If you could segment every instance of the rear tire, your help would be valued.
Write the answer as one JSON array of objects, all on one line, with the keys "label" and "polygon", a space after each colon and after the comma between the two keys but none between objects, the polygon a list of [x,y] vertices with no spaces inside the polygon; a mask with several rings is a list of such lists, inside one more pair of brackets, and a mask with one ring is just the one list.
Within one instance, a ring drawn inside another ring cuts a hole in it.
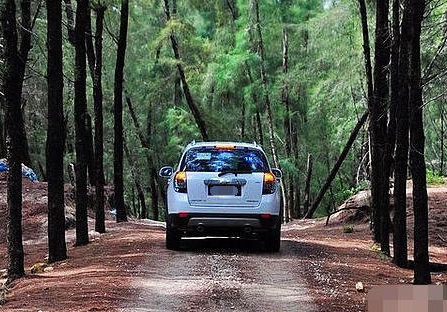
[{"label": "rear tire", "polygon": [[280,250],[281,238],[281,224],[278,224],[274,230],[268,231],[270,232],[266,234],[264,241],[266,251],[271,252],[277,252]]},{"label": "rear tire", "polygon": [[166,227],[166,239],[165,244],[166,242],[166,248],[170,250],[178,250],[180,246],[180,241],[181,237],[179,233],[176,229],[172,228],[172,226],[168,223]]}]

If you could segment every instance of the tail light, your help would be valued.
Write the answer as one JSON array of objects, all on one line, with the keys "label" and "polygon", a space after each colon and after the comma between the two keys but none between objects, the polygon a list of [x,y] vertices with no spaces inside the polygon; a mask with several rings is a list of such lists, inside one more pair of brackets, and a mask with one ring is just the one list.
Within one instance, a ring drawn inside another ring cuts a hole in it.
[{"label": "tail light", "polygon": [[274,174],[270,172],[266,172],[265,174],[264,172],[263,187],[263,194],[272,194],[275,192],[276,188],[276,177]]},{"label": "tail light", "polygon": [[182,193],[186,193],[187,191],[187,176],[186,172],[182,171],[180,171],[176,173],[174,177],[174,188],[176,192]]},{"label": "tail light", "polygon": [[188,218],[189,214],[188,216],[188,213],[184,212],[180,212],[178,215],[179,218]]},{"label": "tail light", "polygon": [[261,219],[266,219],[264,220],[269,219],[271,218],[271,215],[268,213],[261,213],[260,215]]}]

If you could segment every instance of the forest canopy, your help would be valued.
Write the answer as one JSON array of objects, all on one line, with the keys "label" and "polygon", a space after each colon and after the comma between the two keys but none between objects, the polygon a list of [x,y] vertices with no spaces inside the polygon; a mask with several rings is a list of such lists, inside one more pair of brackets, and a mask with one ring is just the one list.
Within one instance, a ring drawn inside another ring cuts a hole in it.
[{"label": "forest canopy", "polygon": [[[161,180],[151,182],[151,172],[166,164],[174,166],[184,145],[193,140],[202,140],[202,136],[184,93],[184,84],[177,69],[181,65],[192,98],[203,120],[210,139],[230,141],[258,141],[270,155],[269,126],[271,122],[280,167],[285,174],[288,194],[293,194],[292,206],[303,206],[308,156],[312,154],[313,166],[310,193],[314,197],[337,159],[355,125],[367,107],[367,96],[362,45],[362,32],[358,6],[356,1],[280,0],[259,1],[259,17],[254,12],[253,1],[220,0],[216,1],[180,0],[168,1],[171,18],[166,18],[163,0],[129,1],[129,18],[124,73],[123,96],[124,139],[128,152],[124,160],[125,201],[136,215],[140,213],[135,184],[136,177],[145,191],[151,190],[151,183],[162,184]],[[446,28],[445,23],[446,2],[430,0],[427,4],[421,40],[425,128],[427,137],[426,160],[429,170],[436,176],[445,174],[444,151],[445,57]],[[45,143],[47,111],[46,65],[47,61],[46,32],[48,18],[43,1],[32,1],[31,10],[33,26],[29,56],[24,83],[22,107],[31,167],[36,169],[41,178],[45,178]],[[120,21],[120,5],[119,1],[103,0],[90,2],[91,28],[86,37],[94,37],[98,5],[105,7],[103,46],[104,148],[104,170],[106,185],[113,182],[113,129],[114,73]],[[368,136],[366,127],[360,133],[317,213],[321,215],[333,209],[357,190],[368,186]],[[66,135],[64,169],[75,161],[74,105],[75,51],[70,37],[73,30],[76,1],[64,0],[63,5],[63,26],[64,110]],[[93,80],[87,68],[87,121],[93,122]],[[367,2],[369,33],[374,34],[375,2]],[[264,88],[269,97],[273,113],[271,121],[265,111]],[[172,51],[171,36],[175,36],[179,57]],[[257,25],[262,32],[263,52],[259,52],[259,36]],[[0,154],[6,156],[4,134],[1,139]],[[284,48],[287,44],[287,70],[284,69]],[[156,216],[149,210],[150,218],[163,217],[161,208]],[[262,79],[262,63],[265,67],[266,84]],[[141,133],[147,140],[145,147],[140,140]],[[150,206],[151,196],[145,196],[146,205]],[[65,181],[69,182],[69,170],[65,170]],[[90,137],[94,136],[95,128],[90,126]],[[285,106],[285,87],[288,95]]]}]

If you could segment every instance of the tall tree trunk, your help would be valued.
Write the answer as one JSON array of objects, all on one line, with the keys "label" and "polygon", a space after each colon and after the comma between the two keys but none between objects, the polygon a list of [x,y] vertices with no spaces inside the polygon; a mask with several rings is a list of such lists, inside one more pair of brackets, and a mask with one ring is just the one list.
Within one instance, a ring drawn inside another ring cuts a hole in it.
[{"label": "tall tree trunk", "polygon": [[291,156],[291,140],[292,136],[291,129],[291,118],[289,94],[288,85],[288,65],[289,55],[288,30],[284,26],[283,31],[283,37],[282,41],[283,53],[283,59],[282,66],[284,78],[282,89],[282,95],[281,99],[286,112],[284,119],[285,133],[285,148],[287,157],[290,158]]},{"label": "tall tree trunk", "polygon": [[157,173],[153,165],[150,168],[150,177],[151,197],[151,208],[153,215],[153,220],[158,221],[159,219],[158,198],[158,190],[156,184],[156,179]]},{"label": "tall tree trunk", "polygon": [[[29,52],[31,49],[31,35],[32,31],[31,14],[31,0],[20,0],[21,15],[20,24],[19,30],[20,29],[19,58],[18,70],[19,72],[19,89],[18,91],[21,96],[23,93],[23,86],[28,58]],[[25,114],[24,108],[23,106],[21,117],[18,121],[20,129],[19,137],[22,162],[28,166],[32,166],[29,150],[24,118]]]},{"label": "tall tree trunk", "polygon": [[[299,156],[298,141],[298,130],[299,116],[296,116],[292,117],[291,115],[291,149],[293,156],[294,164],[297,168]],[[302,213],[301,208],[301,193],[300,186],[297,180],[296,182],[295,180],[293,194],[294,198],[294,202],[296,213],[297,218],[301,218],[304,213]]]},{"label": "tall tree trunk", "polygon": [[87,107],[86,100],[86,59],[85,36],[88,7],[88,0],[78,0],[76,12],[75,39],[75,83],[74,81],[75,93],[74,107],[75,115],[75,129],[76,137],[75,141],[76,151],[76,166],[75,170],[76,190],[76,245],[78,246],[87,244],[89,239],[88,237],[87,206],[87,176],[86,137],[86,111]]},{"label": "tall tree trunk", "polygon": [[174,86],[173,103],[174,107],[180,107],[182,100],[181,81],[179,76],[177,74],[176,77],[174,80]]},{"label": "tall tree trunk", "polygon": [[319,205],[325,194],[330,187],[332,182],[341,166],[354,142],[360,130],[366,121],[368,117],[368,111],[366,111],[358,122],[351,134],[344,148],[337,161],[333,167],[328,177],[323,185],[309,210],[305,215],[305,218],[311,218],[317,209]]},{"label": "tall tree trunk", "polygon": [[0,7],[1,11],[0,19],[3,31],[4,43],[4,60],[3,80],[5,103],[5,124],[7,135],[7,156],[9,167],[9,171],[7,183],[7,200],[8,204],[7,225],[8,257],[8,280],[11,281],[24,275],[24,255],[22,239],[22,187],[20,131],[21,107],[20,78],[19,71],[20,63],[17,45],[18,41],[17,36],[15,12],[16,14],[15,0],[3,0]]},{"label": "tall tree trunk", "polygon": [[413,198],[414,220],[414,284],[430,284],[431,280],[429,264],[428,237],[428,209],[426,179],[425,153],[424,149],[425,141],[423,122],[423,102],[422,98],[420,38],[421,34],[421,27],[425,6],[425,0],[412,0],[410,1],[414,15],[411,26],[413,38],[410,53],[410,91],[409,106],[411,114],[410,121],[410,165],[413,181]]},{"label": "tall tree trunk", "polygon": [[151,122],[151,107],[148,108],[147,120],[146,131],[146,136],[143,132],[134,110],[129,96],[126,94],[126,102],[135,128],[140,141],[142,147],[145,148],[146,156],[149,169],[149,178],[151,197],[151,206],[154,220],[158,220],[159,211],[158,210],[158,189],[156,185],[156,179],[157,175],[154,164],[154,160],[151,154],[151,145],[150,138],[152,137]]},{"label": "tall tree trunk", "polygon": [[[5,137],[6,137],[5,133],[4,120],[5,116],[3,112],[3,108],[5,105],[3,99],[3,97],[0,97],[0,158],[4,158],[6,155],[6,146]],[[4,93],[2,89],[0,89],[0,91],[2,94]],[[0,57],[2,57],[3,53],[2,54],[1,52]],[[1,28],[0,30],[1,32]]]},{"label": "tall tree trunk", "polygon": [[[260,145],[263,146],[263,134],[261,118],[259,108],[257,108],[256,111],[254,118],[255,122],[254,132],[256,138],[256,134],[258,135],[257,138]],[[250,84],[253,84],[254,82],[250,68],[248,64],[249,63],[245,63],[246,69],[246,71]],[[256,93],[252,92],[251,96],[254,104],[258,106],[258,97]],[[251,50],[255,49],[252,46]]]},{"label": "tall tree trunk", "polygon": [[361,18],[362,29],[363,41],[363,51],[364,55],[365,71],[367,83],[367,95],[368,107],[370,107],[372,102],[373,94],[373,83],[372,72],[370,46],[367,15],[365,0],[359,0],[359,10]]},{"label": "tall tree trunk", "polygon": [[123,145],[125,154],[129,165],[136,189],[138,198],[141,205],[141,208],[138,214],[139,218],[143,219],[147,218],[147,211],[144,193],[140,181],[140,179],[138,171],[138,161],[132,157],[125,141],[123,141]]},{"label": "tall tree trunk", "polygon": [[91,9],[89,6],[87,15],[86,32],[85,36],[87,60],[91,79],[94,80],[95,58],[95,51],[93,41],[92,25],[91,16]]},{"label": "tall tree trunk", "polygon": [[[263,40],[260,22],[258,0],[250,0],[250,7],[253,11],[255,16],[255,27],[257,32],[258,38],[258,54],[261,60],[261,68],[260,68],[262,84],[263,84],[263,93],[266,111],[267,115],[267,121],[269,133],[269,141],[273,159],[274,166],[277,168],[280,168],[278,158],[277,150],[274,135],[274,126],[273,115],[269,96],[267,75],[265,65],[265,53]],[[290,212],[288,208],[287,201],[285,194],[285,189],[283,180],[280,181],[281,187],[281,192],[282,200],[284,211],[285,222],[288,222],[290,217]]]},{"label": "tall tree trunk", "polygon": [[[5,101],[4,96],[4,92],[3,79],[0,79],[0,158],[5,158],[7,153],[6,148],[6,136],[4,124],[5,115],[4,114]],[[0,59],[4,60],[4,46],[0,44]],[[3,38],[3,31],[1,23],[0,24],[0,33]],[[1,76],[1,71],[0,74]]]},{"label": "tall tree trunk", "polygon": [[396,108],[398,100],[399,80],[398,64],[399,60],[399,40],[400,36],[399,25],[399,0],[393,0],[392,33],[392,41],[390,53],[389,78],[389,117],[386,132],[386,139],[385,154],[383,163],[384,187],[383,205],[386,209],[385,215],[387,220],[383,221],[391,225],[389,218],[390,196],[390,192],[389,188],[391,175],[394,161],[393,155],[395,150],[396,140]]},{"label": "tall tree trunk", "polygon": [[[282,103],[285,109],[286,113],[284,117],[285,141],[285,148],[286,156],[288,159],[292,159],[291,141],[292,137],[291,128],[291,118],[289,93],[288,80],[288,74],[289,48],[288,31],[286,27],[283,27],[282,35],[282,55],[283,59],[282,64],[284,79],[282,89],[282,93],[281,97]],[[286,197],[287,203],[286,208],[287,206],[291,214],[295,214],[294,207],[293,186],[294,182],[292,173],[287,176],[289,177],[288,182],[289,186],[287,187],[288,193]],[[285,181],[282,183],[285,185]]]},{"label": "tall tree trunk", "polygon": [[[198,107],[195,103],[191,94],[181,62],[178,62],[177,65],[178,72],[181,80],[185,98],[190,109],[204,141],[209,141],[209,137],[207,132],[207,128],[205,122],[202,117],[201,113]],[[178,43],[177,39],[173,33],[170,36],[170,38],[175,59],[179,61],[181,60]],[[168,0],[163,0],[164,4],[164,9],[167,21],[170,21],[171,17]]]},{"label": "tall tree trunk", "polygon": [[[371,110],[373,103],[373,84],[372,69],[371,60],[370,45],[367,14],[365,0],[359,0],[359,9],[361,20],[362,29],[363,45],[364,62],[366,79],[367,85],[367,105],[369,110]],[[380,232],[378,226],[380,223],[379,221],[380,215],[371,209],[372,218],[371,219],[371,224],[373,225],[374,237],[375,242],[380,242]],[[368,136],[369,156],[369,164],[371,164],[371,136]]]},{"label": "tall tree trunk", "polygon": [[[96,185],[96,179],[95,158],[94,153],[95,153],[93,137],[93,130],[92,125],[91,118],[89,114],[86,115],[87,125],[87,139],[86,152],[88,159],[87,168],[90,185]],[[86,48],[87,62],[92,82],[94,81],[95,69],[95,52],[94,48],[93,39],[91,17],[91,10],[90,5],[88,8],[87,17],[85,39]]]},{"label": "tall tree trunk", "polygon": [[115,198],[116,218],[117,222],[127,222],[127,218],[124,200],[123,171],[123,122],[122,118],[123,110],[122,106],[123,80],[126,48],[127,42],[128,17],[129,9],[129,4],[128,0],[121,0],[120,34],[118,41],[117,55],[115,71],[114,102],[114,154],[114,182]]},{"label": "tall tree trunk", "polygon": [[370,119],[371,153],[371,208],[374,213],[374,236],[376,241],[380,241],[382,252],[388,255],[390,254],[389,241],[389,205],[387,204],[389,200],[389,182],[384,173],[384,165],[386,142],[387,120],[388,87],[387,68],[389,64],[390,54],[389,31],[388,24],[389,0],[378,0],[376,4],[375,56],[374,55],[375,63],[373,75],[373,100],[369,108],[370,112]]},{"label": "tall tree trunk", "polygon": [[52,0],[47,2],[47,14],[52,17],[48,19],[47,26],[47,37],[48,57],[47,72],[48,94],[48,121],[46,153],[46,175],[48,183],[48,236],[49,262],[61,261],[67,258],[67,254],[65,238],[65,216],[64,193],[64,170],[63,166],[64,144],[63,81],[63,62],[62,39],[62,4],[61,0]]},{"label": "tall tree trunk", "polygon": [[313,164],[312,156],[310,153],[308,156],[307,166],[307,170],[305,188],[305,199],[303,211],[303,214],[306,215],[309,209],[311,199],[310,196],[311,181]]},{"label": "tall tree trunk", "polygon": [[103,103],[102,80],[102,60],[103,30],[104,14],[107,7],[101,6],[95,7],[96,17],[95,46],[95,55],[96,53],[95,63],[93,85],[93,91],[95,118],[94,116],[95,130],[95,170],[96,168],[95,177],[96,212],[95,223],[95,230],[100,233],[105,233],[104,191],[104,184],[103,149]]},{"label": "tall tree trunk", "polygon": [[71,0],[64,0],[65,10],[67,18],[66,26],[67,28],[68,38],[69,42],[73,45],[75,45],[75,36],[74,27],[75,23],[74,12],[72,5]]},{"label": "tall tree trunk", "polygon": [[444,157],[445,159],[444,152],[444,143],[445,129],[444,110],[444,106],[442,103],[440,106],[441,130],[440,133],[440,145],[441,155],[440,164],[439,175],[443,176],[444,168]]},{"label": "tall tree trunk", "polygon": [[90,185],[96,185],[95,162],[93,132],[92,122],[91,117],[89,113],[86,113],[86,151],[87,163],[88,179],[90,183]]},{"label": "tall tree trunk", "polygon": [[[409,51],[411,43],[411,36],[410,29],[412,21],[412,12],[409,6],[409,0],[403,2],[402,32],[400,40],[398,71],[398,75],[395,75],[394,71],[396,47],[393,47],[392,63],[391,90],[391,100],[396,100],[396,139],[395,162],[394,201],[394,216],[393,220],[394,226],[393,240],[394,258],[394,262],[400,267],[406,267],[408,263],[407,230],[406,190],[409,140],[409,118],[408,111],[409,89]],[[394,99],[395,88],[398,87],[398,95]],[[393,79],[399,79],[398,86],[396,86],[397,82]],[[393,16],[394,24],[397,17]],[[392,28],[396,28],[395,23]]]}]

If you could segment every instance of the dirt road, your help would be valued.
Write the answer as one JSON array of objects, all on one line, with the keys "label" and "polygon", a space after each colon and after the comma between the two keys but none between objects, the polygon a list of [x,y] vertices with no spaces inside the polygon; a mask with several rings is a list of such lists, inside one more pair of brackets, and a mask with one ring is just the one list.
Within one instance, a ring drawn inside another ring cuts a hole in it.
[{"label": "dirt road", "polygon": [[[86,246],[74,247],[74,229],[67,232],[69,258],[65,261],[54,263],[50,271],[37,274],[30,274],[30,268],[34,263],[43,261],[47,251],[46,240],[42,239],[25,242],[26,277],[15,282],[9,289],[6,303],[0,307],[0,311],[63,311],[67,312],[88,311],[162,311],[317,311],[322,312],[343,311],[356,312],[365,310],[366,294],[374,285],[411,283],[412,271],[398,268],[388,259],[384,259],[371,246],[371,239],[368,224],[358,225],[353,233],[343,233],[340,226],[324,227],[324,220],[295,221],[283,227],[281,249],[279,253],[265,253],[257,242],[222,239],[187,240],[182,251],[167,251],[164,246],[164,231],[160,224],[148,221],[135,221],[117,224],[111,221],[107,221],[107,233],[100,235],[91,230],[90,235],[91,243]],[[445,247],[431,246],[432,260],[436,262],[447,263]],[[0,271],[6,267],[6,246],[0,243]],[[432,274],[433,283],[447,283],[447,273]],[[360,280],[365,286],[366,292],[357,292],[355,286]]]},{"label": "dirt road", "polygon": [[315,310],[304,279],[301,275],[297,264],[295,250],[291,241],[284,241],[280,253],[268,253],[262,252],[262,246],[254,241],[246,241],[223,239],[192,239],[184,241],[184,251],[168,251],[163,248],[163,241],[157,243],[157,248],[158,257],[149,257],[141,266],[140,274],[134,279],[131,286],[136,296],[136,300],[127,303],[120,311],[302,311],[306,312]]}]

